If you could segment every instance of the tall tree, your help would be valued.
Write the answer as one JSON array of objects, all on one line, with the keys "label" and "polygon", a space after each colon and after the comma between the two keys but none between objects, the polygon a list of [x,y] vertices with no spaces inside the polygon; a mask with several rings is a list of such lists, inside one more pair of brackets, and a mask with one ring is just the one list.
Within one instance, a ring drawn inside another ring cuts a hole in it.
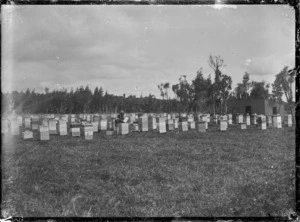
[{"label": "tall tree", "polygon": [[250,97],[254,99],[268,99],[269,97],[269,84],[265,84],[267,83],[264,81],[258,82],[254,81],[253,80],[251,84],[252,88],[250,93]]}]

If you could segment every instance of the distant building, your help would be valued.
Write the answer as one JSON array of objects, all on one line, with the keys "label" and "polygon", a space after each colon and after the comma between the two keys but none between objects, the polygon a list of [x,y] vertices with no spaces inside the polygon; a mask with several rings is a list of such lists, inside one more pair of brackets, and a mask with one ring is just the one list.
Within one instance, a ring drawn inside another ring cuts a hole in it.
[{"label": "distant building", "polygon": [[228,113],[237,114],[245,114],[249,113],[249,115],[256,113],[256,114],[271,115],[280,114],[284,119],[285,114],[289,113],[288,112],[286,102],[276,103],[266,99],[234,99],[229,101],[228,102]]}]

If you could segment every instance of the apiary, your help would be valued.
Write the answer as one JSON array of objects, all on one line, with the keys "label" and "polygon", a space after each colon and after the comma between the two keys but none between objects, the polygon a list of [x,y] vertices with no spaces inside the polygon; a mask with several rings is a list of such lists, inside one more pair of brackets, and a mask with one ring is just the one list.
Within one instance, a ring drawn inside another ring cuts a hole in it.
[{"label": "apiary", "polygon": [[195,129],[196,128],[195,124],[196,126],[195,121],[191,121],[189,122],[188,123],[188,128],[191,129]]},{"label": "apiary", "polygon": [[16,118],[12,119],[11,119],[10,123],[11,135],[19,135],[20,133],[20,128],[18,119],[14,119]]},{"label": "apiary", "polygon": [[127,123],[120,123],[118,124],[119,130],[119,134],[124,135],[125,135],[129,133],[129,124]]},{"label": "apiary", "polygon": [[155,117],[150,117],[149,120],[149,128],[150,130],[154,130],[157,129],[156,121]]},{"label": "apiary", "polygon": [[184,122],[179,122],[179,130],[183,132],[184,131],[188,131],[188,122],[186,121],[182,121]]},{"label": "apiary", "polygon": [[75,137],[80,137],[80,125],[78,124],[71,124],[70,127],[70,131],[72,136]]},{"label": "apiary", "polygon": [[49,132],[49,128],[48,126],[40,125],[38,131],[39,140],[48,140],[50,139]]},{"label": "apiary", "polygon": [[252,114],[252,118],[250,119],[253,121],[251,121],[253,125],[256,125],[257,123],[257,114]]},{"label": "apiary", "polygon": [[148,131],[148,117],[146,116],[142,116],[144,117],[139,117],[138,122],[140,131],[145,132],[143,131]]},{"label": "apiary", "polygon": [[226,120],[222,120],[220,121],[219,130],[222,131],[226,131],[227,129],[227,121]]},{"label": "apiary", "polygon": [[22,138],[25,139],[32,139],[33,137],[33,132],[28,130],[24,130],[26,131],[22,132]]},{"label": "apiary", "polygon": [[241,128],[242,130],[246,129],[246,123],[240,123]]},{"label": "apiary", "polygon": [[158,133],[166,133],[166,118],[162,117],[158,117],[157,120],[157,129]]},{"label": "apiary", "polygon": [[61,120],[57,122],[57,131],[60,136],[61,136],[69,134],[67,132],[67,123],[65,121]]},{"label": "apiary", "polygon": [[174,129],[174,121],[171,119],[167,119],[166,124],[166,129],[169,131],[173,131]]},{"label": "apiary", "polygon": [[178,124],[179,120],[180,119],[176,118],[174,120],[174,129],[178,129]]},{"label": "apiary", "polygon": [[49,119],[49,133],[52,134],[57,134],[57,130],[56,127],[57,121],[55,119],[51,119],[50,121]]},{"label": "apiary", "polygon": [[99,123],[100,123],[99,126],[99,130],[102,131],[107,130],[108,126],[108,123],[106,119],[101,119]]},{"label": "apiary", "polygon": [[284,121],[286,126],[288,127],[292,127],[292,116],[293,115],[289,114],[285,116],[285,121]]},{"label": "apiary", "polygon": [[83,135],[84,139],[88,140],[92,140],[93,138],[93,126],[90,124],[84,124],[86,125],[82,125],[80,129],[81,129],[81,134]]},{"label": "apiary", "polygon": [[206,126],[207,122],[205,121],[201,121],[197,122],[197,128],[198,132],[206,132]]},{"label": "apiary", "polygon": [[91,122],[91,123],[93,127],[93,132],[98,132],[99,124],[99,122],[98,121],[95,121]]},{"label": "apiary", "polygon": [[7,119],[2,118],[1,121],[1,134],[8,134],[10,130],[10,121]]}]

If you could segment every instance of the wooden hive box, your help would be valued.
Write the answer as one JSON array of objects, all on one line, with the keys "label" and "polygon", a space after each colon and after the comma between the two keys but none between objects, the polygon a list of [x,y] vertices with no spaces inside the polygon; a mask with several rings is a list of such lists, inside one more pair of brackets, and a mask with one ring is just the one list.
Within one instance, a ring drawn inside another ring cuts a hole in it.
[{"label": "wooden hive box", "polygon": [[227,121],[225,120],[221,120],[220,123],[219,130],[222,131],[226,131],[228,126]]},{"label": "wooden hive box", "polygon": [[146,116],[142,116],[144,117],[139,117],[138,122],[140,131],[144,132],[147,131],[148,131],[148,117]]},{"label": "wooden hive box", "polygon": [[198,132],[206,132],[206,126],[207,122],[205,121],[201,121],[197,122],[197,128]]},{"label": "wooden hive box", "polygon": [[232,114],[228,114],[228,124],[231,125],[232,125]]},{"label": "wooden hive box", "polygon": [[179,130],[183,132],[186,131],[188,131],[188,122],[186,121],[182,121],[184,122],[179,122]]},{"label": "wooden hive box", "polygon": [[25,139],[33,139],[33,132],[28,130],[24,130],[26,131],[22,132],[22,138]]},{"label": "wooden hive box", "polygon": [[272,126],[273,122],[272,124],[272,117],[273,116],[269,115],[267,117],[267,124],[268,126]]},{"label": "wooden hive box", "polygon": [[191,121],[189,122],[188,123],[188,128],[191,129],[196,129],[196,125],[195,121]]},{"label": "wooden hive box", "polygon": [[80,137],[80,125],[78,124],[71,124],[70,127],[70,131],[72,136],[75,137]]},{"label": "wooden hive box", "polygon": [[101,123],[99,125],[99,129],[100,131],[104,131],[107,130],[108,124],[107,120],[105,119],[101,119],[99,123]]},{"label": "wooden hive box", "polygon": [[17,119],[11,119],[10,124],[11,134],[14,135],[20,135],[20,129],[19,120]]},{"label": "wooden hive box", "polygon": [[239,124],[243,123],[243,115],[241,114],[239,115],[237,115],[236,119],[236,123]]},{"label": "wooden hive box", "polygon": [[174,120],[174,128],[177,129],[178,129],[178,126],[179,120],[180,119],[176,118]]},{"label": "wooden hive box", "polygon": [[171,119],[167,119],[166,124],[166,129],[169,131],[173,131],[174,129],[174,121]]},{"label": "wooden hive box", "polygon": [[134,123],[130,124],[131,126],[131,131],[135,132],[139,131],[139,127],[138,123]]},{"label": "wooden hive box", "polygon": [[159,117],[157,118],[156,119],[157,129],[158,133],[166,133],[166,118],[164,117]]},{"label": "wooden hive box", "polygon": [[93,126],[90,124],[84,124],[86,125],[82,125],[81,128],[81,134],[83,135],[84,139],[88,140],[92,140],[93,138]]},{"label": "wooden hive box", "polygon": [[2,118],[1,121],[1,134],[8,134],[10,131],[10,121],[7,119]]},{"label": "wooden hive box", "polygon": [[250,126],[251,122],[250,121],[250,115],[246,115],[245,118],[245,122],[247,126]]},{"label": "wooden hive box", "polygon": [[252,116],[251,121],[253,125],[256,125],[257,123],[257,114],[252,114]]},{"label": "wooden hive box", "polygon": [[292,127],[292,115],[290,114],[286,115],[285,116],[285,121],[284,121],[286,126],[288,127]]},{"label": "wooden hive box", "polygon": [[156,118],[154,117],[150,117],[149,120],[149,129],[152,130],[156,130],[157,128],[156,122]]},{"label": "wooden hive box", "polygon": [[95,121],[91,122],[91,123],[93,127],[93,132],[98,132],[99,126],[99,122],[98,121]]},{"label": "wooden hive box", "polygon": [[273,116],[273,127],[276,128],[282,128],[282,124],[281,117],[280,115],[277,115]]},{"label": "wooden hive box", "polygon": [[240,123],[241,128],[242,130],[246,129],[246,123]]},{"label": "wooden hive box", "polygon": [[129,133],[129,124],[127,123],[119,123],[118,128],[119,126],[119,132],[121,135],[125,135]]},{"label": "wooden hive box", "polygon": [[55,119],[51,119],[50,121],[49,119],[49,133],[52,134],[57,134],[57,130],[56,127],[57,121]]},{"label": "wooden hive box", "polygon": [[263,122],[259,124],[259,129],[264,130],[268,129],[267,128],[267,125],[265,121],[263,124]]},{"label": "wooden hive box", "polygon": [[39,140],[49,140],[50,138],[49,131],[49,127],[44,125],[40,125],[38,131]]},{"label": "wooden hive box", "polygon": [[57,124],[57,131],[60,136],[66,135],[68,134],[67,129],[67,123],[64,121],[59,121]]}]

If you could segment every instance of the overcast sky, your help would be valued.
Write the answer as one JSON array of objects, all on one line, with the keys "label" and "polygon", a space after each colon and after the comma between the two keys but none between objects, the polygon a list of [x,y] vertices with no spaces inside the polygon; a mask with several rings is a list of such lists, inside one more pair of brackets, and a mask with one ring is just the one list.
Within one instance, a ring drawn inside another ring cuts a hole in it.
[{"label": "overcast sky", "polygon": [[286,65],[292,68],[295,62],[295,26],[294,11],[291,7],[283,5],[241,5],[237,6],[231,5],[225,8],[206,6],[143,6],[131,5],[65,6],[61,5],[31,6],[2,6],[2,91],[34,89],[41,93],[45,87],[52,89],[63,87],[69,89],[87,85],[93,89],[101,86],[110,93],[120,95],[127,94],[148,96],[150,92],[158,98],[160,94],[157,85],[163,82],[178,83],[179,75],[186,75],[188,82],[195,78],[197,70],[202,66],[204,75],[214,74],[207,61],[210,54],[221,56],[227,66],[221,71],[232,77],[234,89],[238,82],[242,81],[243,74],[247,71],[250,75],[251,80],[263,80],[272,83],[275,75]]}]

